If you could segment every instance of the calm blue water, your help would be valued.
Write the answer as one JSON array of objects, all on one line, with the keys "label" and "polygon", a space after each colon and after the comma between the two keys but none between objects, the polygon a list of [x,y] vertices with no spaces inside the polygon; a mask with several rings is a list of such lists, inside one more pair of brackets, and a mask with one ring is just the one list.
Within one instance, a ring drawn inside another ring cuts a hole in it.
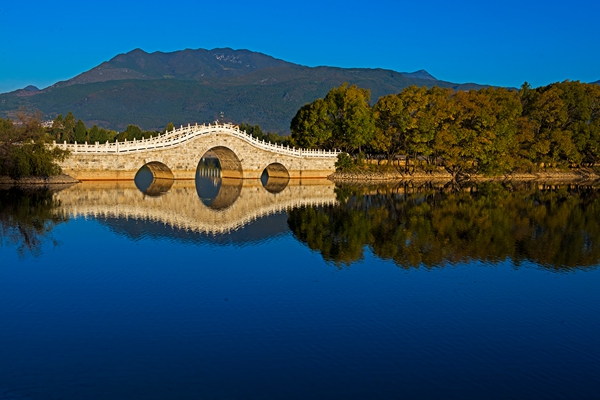
[{"label": "calm blue water", "polygon": [[[0,249],[0,399],[218,399],[325,398],[329,399],[466,398],[526,399],[537,398],[591,399],[600,396],[600,271],[597,259],[578,265],[555,265],[525,257],[493,257],[494,262],[478,256],[431,265],[424,262],[417,265],[400,264],[391,257],[376,256],[371,245],[360,246],[362,253],[347,262],[331,257],[291,229],[287,210],[269,211],[226,233],[215,233],[211,225],[185,226],[192,212],[209,212],[194,188],[175,187],[160,197],[145,196],[133,186],[70,189],[62,192],[60,208],[67,220],[51,225],[35,251],[22,251],[22,242],[6,229]],[[244,186],[230,207],[204,216],[202,223],[220,217],[252,197]],[[102,197],[115,195],[113,214],[106,210],[95,216],[83,211],[87,204],[102,210]],[[170,196],[188,192],[196,196],[180,202],[182,211],[164,209]],[[335,212],[341,205],[295,207],[297,214],[309,209]],[[283,202],[286,190],[255,201],[262,206],[272,199]],[[594,252],[599,241],[586,230],[587,246]],[[145,212],[125,207],[135,201]],[[370,221],[378,219],[371,205]],[[372,203],[373,193],[363,195]],[[544,225],[534,230],[543,235]]]}]

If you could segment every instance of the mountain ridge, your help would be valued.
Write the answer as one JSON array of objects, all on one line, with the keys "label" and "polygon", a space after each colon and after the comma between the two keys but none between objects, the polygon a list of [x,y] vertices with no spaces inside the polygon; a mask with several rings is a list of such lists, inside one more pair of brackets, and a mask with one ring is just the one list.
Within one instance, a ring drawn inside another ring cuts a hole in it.
[{"label": "mountain ridge", "polygon": [[373,103],[381,96],[399,92],[409,85],[450,87],[457,90],[484,87],[476,84],[459,84],[438,80],[425,70],[409,73],[377,68],[310,67],[284,61],[259,52],[226,48],[209,49],[188,49],[171,52],[158,52],[148,53],[140,48],[118,55],[68,80],[62,81],[41,90],[23,89],[0,95],[0,115],[14,116],[18,108],[39,109],[48,120],[71,111],[88,125],[97,124],[106,128],[122,130],[129,124],[135,124],[145,129],[163,129],[167,123],[212,122],[223,113],[230,122],[258,124],[270,131],[288,132],[290,121],[301,106],[325,95],[332,88],[346,82],[371,90]]},{"label": "mountain ridge", "polygon": [[68,80],[59,82],[48,88],[52,88],[69,86],[75,84],[82,84],[115,80],[138,79],[142,80],[161,79],[184,79],[199,80],[203,78],[222,78],[240,75],[259,69],[292,64],[260,53],[247,50],[235,50],[228,48],[216,48],[211,50],[199,49],[193,50],[189,49],[166,53],[157,51],[152,53],[148,53],[141,49],[137,48],[129,52],[120,54],[105,62]]}]

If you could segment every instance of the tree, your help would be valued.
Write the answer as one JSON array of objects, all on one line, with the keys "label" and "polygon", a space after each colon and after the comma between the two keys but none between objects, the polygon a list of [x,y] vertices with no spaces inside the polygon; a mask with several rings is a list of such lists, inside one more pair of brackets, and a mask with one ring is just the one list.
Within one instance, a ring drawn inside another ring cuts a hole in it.
[{"label": "tree", "polygon": [[90,143],[101,142],[99,143],[103,142],[100,137],[100,131],[97,125],[95,123],[90,130],[89,133],[89,139]]},{"label": "tree", "polygon": [[86,141],[87,137],[87,131],[85,125],[81,119],[79,119],[76,124],[75,126],[74,133],[74,140],[79,143],[82,143]]},{"label": "tree", "polygon": [[136,125],[131,124],[127,126],[126,130],[122,132],[117,135],[117,140],[121,141],[126,140],[141,139],[143,136],[142,130]]},{"label": "tree", "polygon": [[345,83],[340,86],[330,90],[324,99],[318,99],[300,108],[291,122],[292,137],[295,145],[312,148],[316,147],[325,148],[340,148],[348,152],[352,152],[371,141],[376,128],[371,108],[369,104],[370,96],[370,91],[366,89],[360,89],[355,85],[349,86]]},{"label": "tree", "polygon": [[6,175],[16,178],[27,176],[48,176],[60,174],[61,170],[57,162],[63,160],[69,153],[55,147],[51,148],[47,146],[52,141],[52,136],[48,135],[41,123],[41,115],[39,114],[27,115],[23,114],[19,116],[19,125],[14,125],[10,119],[1,120],[0,127],[0,175]]},{"label": "tree", "polygon": [[71,143],[74,141],[75,133],[75,131],[74,133],[76,123],[74,115],[69,111],[63,121],[63,126],[62,139],[67,141],[67,142]]},{"label": "tree", "polygon": [[397,155],[407,150],[407,131],[408,113],[401,98],[397,95],[388,95],[380,98],[373,108],[373,114],[376,128],[370,144],[375,151],[384,153],[388,161],[388,165],[391,165],[392,159]]},{"label": "tree", "polygon": [[438,132],[447,131],[454,118],[453,114],[454,110],[452,100],[453,92],[451,89],[447,89],[436,87],[430,89],[420,88],[412,93],[406,101],[410,106],[410,119],[409,132],[407,144],[407,152],[413,156],[413,163],[417,166],[419,156],[424,157],[428,163],[432,160],[432,156],[435,152],[434,146]]},{"label": "tree", "polygon": [[64,138],[64,130],[65,128],[62,114],[59,114],[53,121],[51,132],[53,136],[57,142],[59,141],[66,140],[66,138]]},{"label": "tree", "polygon": [[579,152],[573,140],[573,133],[572,129],[579,118],[576,111],[570,107],[575,107],[574,101],[568,101],[565,91],[568,81],[564,84],[554,84],[535,89],[530,95],[530,99],[524,108],[523,114],[530,122],[533,128],[534,136],[531,155],[536,162],[541,162],[545,165],[566,167],[573,163],[580,163],[583,158]]},{"label": "tree", "polygon": [[341,148],[349,152],[351,152],[370,142],[375,131],[375,125],[371,107],[369,106],[370,96],[370,90],[358,88],[356,85],[349,86],[345,83],[339,87],[331,89],[326,96],[324,100],[328,116],[332,124],[332,141],[333,147]]},{"label": "tree", "polygon": [[329,142],[332,135],[332,123],[328,115],[326,103],[323,99],[318,99],[310,103],[305,105],[300,108],[292,120],[291,123],[292,140],[295,146],[306,148],[330,148]]}]

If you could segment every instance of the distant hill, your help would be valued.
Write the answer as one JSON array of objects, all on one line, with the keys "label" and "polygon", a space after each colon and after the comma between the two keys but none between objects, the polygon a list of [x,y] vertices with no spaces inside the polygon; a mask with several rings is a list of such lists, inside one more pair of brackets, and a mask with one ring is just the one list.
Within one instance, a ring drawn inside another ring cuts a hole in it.
[{"label": "distant hill", "polygon": [[437,81],[438,80],[426,71],[424,70],[420,70],[411,73],[403,72],[401,72],[402,75],[408,78],[424,79],[433,80]]},{"label": "distant hill", "polygon": [[591,82],[592,84],[596,84],[600,85],[600,80],[597,80],[599,81]]},{"label": "distant hill", "polygon": [[192,80],[201,81],[210,78],[226,78],[244,75],[260,69],[287,66],[293,64],[259,53],[243,50],[234,50],[226,48],[209,50],[200,49],[196,50],[184,50],[171,53],[156,52],[148,54],[139,48],[125,54],[121,54],[102,64],[67,81],[57,83],[51,87],[56,88],[78,84],[135,79],[144,80],[167,79]]},{"label": "distant hill", "polygon": [[259,124],[264,130],[287,132],[292,118],[301,106],[325,95],[332,87],[348,82],[371,90],[373,103],[381,96],[399,92],[409,85],[451,87],[459,90],[483,87],[476,84],[457,84],[438,80],[424,70],[408,73],[379,69],[320,67],[307,67],[280,60],[261,53],[226,48],[209,50],[185,50],[168,53],[157,52],[149,53],[139,49],[119,55],[69,80],[60,82],[41,90],[31,87],[0,95],[0,116],[14,116],[19,108],[38,109],[50,120],[60,113],[72,112],[89,126],[95,125],[123,131],[128,124],[136,124],[145,129],[163,129],[167,123],[184,124],[191,122],[211,122],[219,118],[222,111],[228,122]]}]

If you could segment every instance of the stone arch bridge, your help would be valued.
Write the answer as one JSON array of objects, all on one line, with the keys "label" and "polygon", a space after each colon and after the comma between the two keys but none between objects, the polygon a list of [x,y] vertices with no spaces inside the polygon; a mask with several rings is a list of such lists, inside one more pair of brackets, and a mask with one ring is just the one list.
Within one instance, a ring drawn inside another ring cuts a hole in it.
[{"label": "stone arch bridge", "polygon": [[138,140],[101,144],[97,142],[93,144],[54,144],[59,147],[70,151],[71,155],[61,165],[64,172],[80,180],[132,180],[141,167],[148,166],[156,178],[185,179],[194,179],[199,160],[210,150],[219,158],[222,178],[260,178],[264,171],[274,178],[324,178],[334,172],[338,153],[334,151],[296,149],[259,140],[247,134],[234,125],[216,123],[207,125],[189,124],[149,139]]}]

